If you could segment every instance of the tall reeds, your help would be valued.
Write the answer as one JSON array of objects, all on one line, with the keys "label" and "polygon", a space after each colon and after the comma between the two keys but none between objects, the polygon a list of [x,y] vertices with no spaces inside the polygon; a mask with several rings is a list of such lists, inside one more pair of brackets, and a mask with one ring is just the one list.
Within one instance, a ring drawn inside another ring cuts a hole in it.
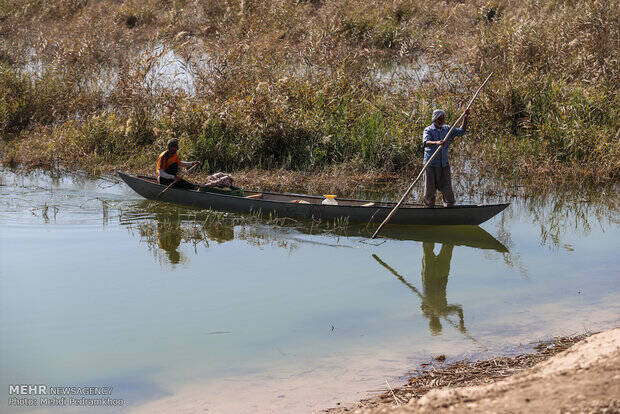
[{"label": "tall reeds", "polygon": [[[127,1],[50,0],[46,2],[7,0],[0,5],[0,132],[11,144],[4,161],[73,162],[77,152],[83,164],[148,164],[171,136],[180,138],[185,156],[202,160],[206,171],[255,168],[311,171],[342,164],[353,170],[404,171],[417,167],[421,159],[421,134],[434,108],[441,107],[456,115],[471,90],[491,69],[498,74],[474,108],[471,132],[454,150],[466,154],[478,168],[521,177],[541,175],[617,180],[620,174],[620,149],[618,132],[618,51],[620,46],[618,1],[602,0],[587,2],[478,0],[465,3],[431,3],[418,0],[371,1],[363,0],[290,2],[281,0]],[[182,64],[181,82],[191,83],[192,89],[154,82],[157,70],[170,51]]]}]

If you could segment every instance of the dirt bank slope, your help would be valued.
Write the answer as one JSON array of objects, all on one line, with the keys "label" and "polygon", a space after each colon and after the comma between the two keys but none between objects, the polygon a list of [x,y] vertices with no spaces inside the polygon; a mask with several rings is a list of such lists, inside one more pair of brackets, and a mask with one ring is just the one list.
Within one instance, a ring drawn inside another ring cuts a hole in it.
[{"label": "dirt bank slope", "polygon": [[394,402],[373,407],[353,409],[359,413],[408,413],[453,412],[465,413],[482,412],[508,412],[512,413],[557,412],[567,413],[572,412],[620,412],[620,327],[584,339],[568,349],[522,372],[491,384],[463,387],[448,387],[431,390],[420,398],[411,398],[407,404],[401,402],[399,406]]}]

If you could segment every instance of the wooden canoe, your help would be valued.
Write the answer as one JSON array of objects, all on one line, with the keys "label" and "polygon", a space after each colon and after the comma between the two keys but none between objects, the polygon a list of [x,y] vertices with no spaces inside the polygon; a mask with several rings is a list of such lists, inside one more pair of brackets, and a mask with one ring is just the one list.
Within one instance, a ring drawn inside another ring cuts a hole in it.
[{"label": "wooden canoe", "polygon": [[[244,197],[172,188],[158,197],[165,187],[156,182],[154,178],[139,177],[119,172],[119,177],[138,194],[144,198],[194,207],[239,213],[249,213],[274,214],[281,217],[308,219],[345,219],[351,222],[374,223],[381,223],[396,203],[340,198],[335,198],[339,205],[322,205],[323,197],[303,194],[245,191]],[[441,207],[427,208],[420,204],[403,204],[390,221],[393,224],[432,225],[478,225],[490,219],[505,209],[509,204],[473,205],[460,205],[448,208]]]}]

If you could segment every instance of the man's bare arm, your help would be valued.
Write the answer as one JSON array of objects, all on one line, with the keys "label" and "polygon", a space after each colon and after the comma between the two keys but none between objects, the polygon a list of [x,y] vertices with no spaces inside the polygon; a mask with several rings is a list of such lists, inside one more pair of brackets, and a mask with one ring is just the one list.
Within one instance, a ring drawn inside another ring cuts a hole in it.
[{"label": "man's bare arm", "polygon": [[200,161],[180,161],[181,165],[184,167],[189,167],[198,164],[200,164]]}]

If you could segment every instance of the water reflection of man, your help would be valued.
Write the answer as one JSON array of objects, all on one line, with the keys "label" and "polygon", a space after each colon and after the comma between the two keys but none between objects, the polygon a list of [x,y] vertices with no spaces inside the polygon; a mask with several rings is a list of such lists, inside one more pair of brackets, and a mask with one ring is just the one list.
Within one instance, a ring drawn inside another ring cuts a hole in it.
[{"label": "water reflection of man", "polygon": [[213,225],[206,228],[206,232],[209,239],[217,242],[218,243],[223,243],[229,241],[234,240],[235,235],[234,234],[234,227],[225,225]]},{"label": "water reflection of man", "polygon": [[179,221],[164,222],[163,220],[158,220],[157,225],[157,235],[159,248],[165,251],[169,260],[173,264],[179,264],[181,256],[178,251],[182,238],[182,232]]},{"label": "water reflection of man", "polygon": [[423,313],[429,320],[429,327],[432,334],[437,335],[441,333],[442,329],[440,318],[443,317],[447,318],[450,314],[457,314],[459,318],[459,330],[465,333],[464,319],[461,305],[449,305],[447,301],[446,292],[453,249],[454,245],[443,243],[438,256],[434,252],[435,242],[423,242],[422,277],[423,291],[421,308]]}]

